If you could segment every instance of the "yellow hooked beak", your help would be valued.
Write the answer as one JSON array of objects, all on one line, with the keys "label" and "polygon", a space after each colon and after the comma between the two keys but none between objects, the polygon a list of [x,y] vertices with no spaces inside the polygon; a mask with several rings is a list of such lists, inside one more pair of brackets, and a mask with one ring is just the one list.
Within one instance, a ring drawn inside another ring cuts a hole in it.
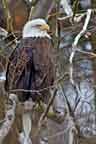
[{"label": "yellow hooked beak", "polygon": [[40,30],[42,30],[45,31],[43,30],[49,31],[50,28],[48,24],[42,24],[44,25],[40,26]]}]

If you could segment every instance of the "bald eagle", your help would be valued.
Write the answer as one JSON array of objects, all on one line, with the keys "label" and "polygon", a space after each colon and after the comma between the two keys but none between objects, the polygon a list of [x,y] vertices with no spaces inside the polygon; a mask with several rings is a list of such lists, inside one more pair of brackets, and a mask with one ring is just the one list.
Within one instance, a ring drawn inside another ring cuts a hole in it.
[{"label": "bald eagle", "polygon": [[5,90],[10,93],[14,93],[18,95],[20,101],[24,101],[23,102],[29,99],[30,97],[34,101],[40,100],[47,101],[50,94],[48,87],[49,87],[53,84],[55,76],[55,72],[54,63],[52,58],[53,48],[52,40],[50,36],[47,32],[49,30],[49,26],[48,25],[45,21],[44,19],[39,19],[39,18],[27,22],[24,27],[23,29],[22,38],[20,42],[13,52],[12,53],[9,58],[9,61],[7,67],[6,77],[5,86]]}]

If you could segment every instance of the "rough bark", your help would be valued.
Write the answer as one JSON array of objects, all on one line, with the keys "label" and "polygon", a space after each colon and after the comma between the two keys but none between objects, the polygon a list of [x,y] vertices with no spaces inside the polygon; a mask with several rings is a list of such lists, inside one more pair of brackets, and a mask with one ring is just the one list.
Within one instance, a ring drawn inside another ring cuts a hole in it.
[{"label": "rough bark", "polygon": [[55,5],[55,1],[53,0],[39,0],[34,9],[35,10],[31,9],[29,20],[30,19],[41,18],[45,18],[47,15],[49,10]]}]

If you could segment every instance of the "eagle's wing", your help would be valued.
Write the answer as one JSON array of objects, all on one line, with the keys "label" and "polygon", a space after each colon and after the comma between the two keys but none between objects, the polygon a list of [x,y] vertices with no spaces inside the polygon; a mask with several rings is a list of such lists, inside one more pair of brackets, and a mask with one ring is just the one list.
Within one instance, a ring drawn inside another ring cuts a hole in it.
[{"label": "eagle's wing", "polygon": [[28,57],[27,53],[26,53],[24,48],[22,46],[22,42],[18,44],[15,49],[11,54],[9,57],[9,59],[7,67],[6,76],[5,89],[8,90],[15,88],[16,88],[16,84],[15,86],[17,80],[19,79],[22,73],[27,62],[29,57]]}]

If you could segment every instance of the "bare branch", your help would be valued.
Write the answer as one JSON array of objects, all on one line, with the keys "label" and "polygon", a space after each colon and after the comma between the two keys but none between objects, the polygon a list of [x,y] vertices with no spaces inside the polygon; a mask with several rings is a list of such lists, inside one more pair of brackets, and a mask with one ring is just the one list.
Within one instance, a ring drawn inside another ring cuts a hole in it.
[{"label": "bare branch", "polygon": [[53,94],[50,98],[46,108],[42,115],[41,115],[40,119],[38,123],[38,127],[36,135],[38,135],[38,133],[39,133],[43,122],[48,113],[49,110],[55,98],[57,91],[57,90],[56,88]]},{"label": "bare branch", "polygon": [[77,36],[76,36],[74,41],[72,45],[72,52],[69,59],[70,65],[69,71],[70,73],[69,72],[70,76],[70,81],[73,85],[74,84],[73,75],[73,59],[75,55],[77,48],[78,43],[80,39],[85,33],[87,29],[91,15],[92,11],[91,9],[88,9],[87,14],[83,28]]}]

